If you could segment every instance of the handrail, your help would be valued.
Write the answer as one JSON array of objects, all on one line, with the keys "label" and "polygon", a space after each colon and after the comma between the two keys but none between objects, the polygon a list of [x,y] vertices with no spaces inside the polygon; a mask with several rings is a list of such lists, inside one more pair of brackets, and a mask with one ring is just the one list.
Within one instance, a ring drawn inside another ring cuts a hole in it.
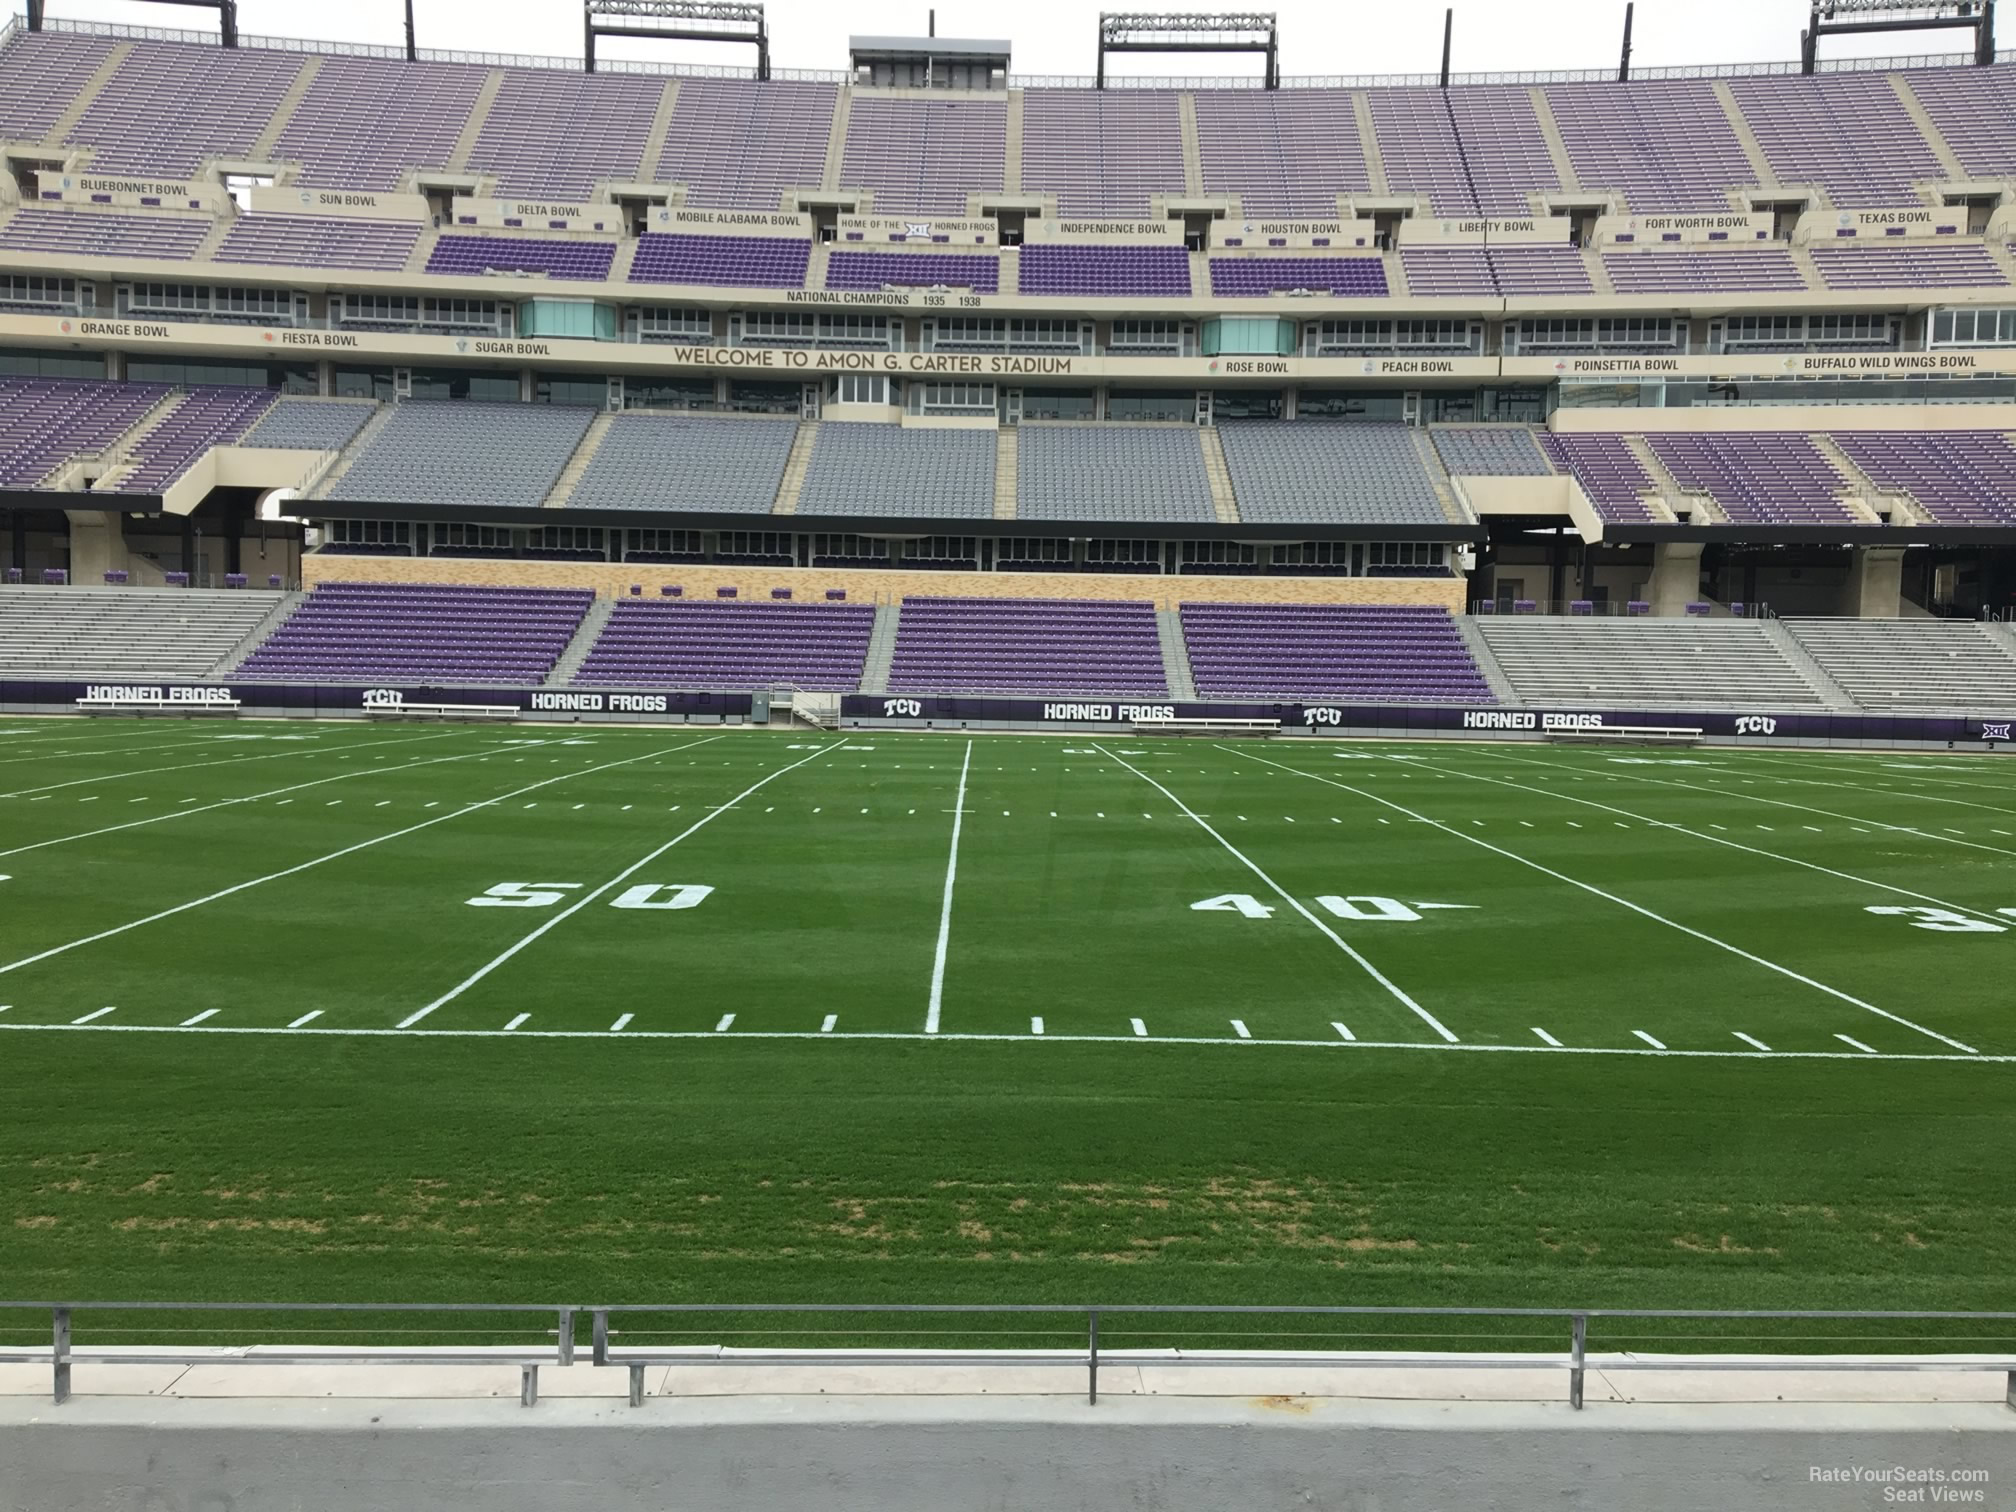
[{"label": "handrail", "polygon": [[[631,1405],[642,1404],[647,1366],[1049,1365],[1086,1369],[1088,1402],[1097,1404],[1099,1365],[1215,1366],[1566,1370],[1571,1407],[1583,1407],[1591,1321],[1636,1320],[2016,1323],[2016,1311],[1739,1309],[1242,1304],[1070,1303],[646,1303],[632,1304],[43,1301],[0,1301],[0,1312],[47,1311],[52,1322],[49,1347],[0,1350],[0,1362],[51,1364],[53,1401],[69,1400],[75,1364],[286,1364],[291,1363],[518,1364],[522,1405],[537,1404],[539,1366],[575,1364],[577,1318],[589,1315],[592,1366],[627,1370]],[[368,1346],[280,1347],[266,1353],[243,1345],[231,1354],[133,1347],[80,1351],[72,1339],[77,1312],[146,1313],[403,1314],[543,1316],[554,1320],[551,1346],[416,1353]],[[1042,1316],[1078,1319],[1085,1344],[1031,1349],[750,1348],[718,1344],[622,1350],[611,1320],[626,1316],[869,1315]],[[1423,1352],[1304,1350],[1290,1346],[1272,1350],[1217,1350],[1167,1346],[1146,1350],[1102,1347],[1102,1326],[1122,1318],[1207,1316],[1307,1318],[1490,1318],[1544,1320],[1569,1325],[1565,1349]],[[1631,1353],[1598,1367],[1607,1370],[1787,1370],[1873,1373],[1943,1371],[2005,1373],[2009,1406],[2016,1409],[2016,1350],[2005,1356],[1955,1358],[1926,1353],[1851,1359],[1822,1355],[1787,1355],[1768,1358],[1650,1358]]]}]

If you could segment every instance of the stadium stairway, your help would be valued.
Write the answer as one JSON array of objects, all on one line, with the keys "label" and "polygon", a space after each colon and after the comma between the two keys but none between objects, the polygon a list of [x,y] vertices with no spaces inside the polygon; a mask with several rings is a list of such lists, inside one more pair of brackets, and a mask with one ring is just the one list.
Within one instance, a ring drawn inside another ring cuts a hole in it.
[{"label": "stadium stairway", "polygon": [[1778,182],[1760,143],[1747,122],[1730,86],[1726,79],[1715,79],[1711,87],[1748,161],[1758,187],[1778,188]]},{"label": "stadium stairway", "polygon": [[1972,178],[1909,85],[1907,74],[1893,73],[1888,77],[1903,108],[1943,167],[1947,179],[1965,181]]},{"label": "stadium stairway", "polygon": [[506,75],[502,69],[493,69],[487,74],[447,163],[447,169],[456,172],[466,172],[469,159],[482,135],[490,113],[505,81]]},{"label": "stadium stairway", "polygon": [[998,249],[997,256],[998,271],[997,278],[997,292],[1001,295],[1020,295],[1020,247],[1003,247]]},{"label": "stadium stairway", "polygon": [[1640,496],[1661,523],[1676,520],[1683,509],[1689,512],[1696,524],[1721,521],[1722,515],[1712,498],[1704,492],[1689,494],[1660,459],[1643,436],[1632,435],[1623,437],[1627,450],[1656,484],[1656,496],[1650,497]]},{"label": "stadium stairway", "polygon": [[279,140],[324,65],[324,58],[310,54],[299,69],[292,83],[280,100],[267,124],[246,155],[255,162],[269,161]]},{"label": "stadium stairway", "polygon": [[1853,711],[1859,707],[1854,700],[1840,684],[1821,667],[1795,635],[1778,619],[1766,619],[1758,621],[1786,659],[1804,678],[1830,709]]},{"label": "stadium stairway", "polygon": [[1592,247],[1584,247],[1580,254],[1594,293],[1601,295],[1614,295],[1616,290],[1604,260]]},{"label": "stadium stairway", "polygon": [[1003,172],[1003,191],[1007,194],[1017,194],[1021,192],[1023,152],[1025,91],[1019,88],[1012,88],[1007,91]]},{"label": "stadium stairway", "polygon": [[1802,243],[1782,244],[1800,273],[1810,292],[1821,292],[1827,290],[1827,285],[1812,257],[1810,248]]},{"label": "stadium stairway", "polygon": [[833,111],[829,124],[828,140],[821,179],[821,189],[836,192],[840,189],[844,166],[846,142],[851,119],[852,89],[839,89],[836,93]]},{"label": "stadium stairway", "polygon": [[331,492],[351,467],[375,441],[378,435],[397,411],[396,404],[381,404],[374,415],[361,427],[312,489],[308,490],[308,497],[315,499],[327,499]]},{"label": "stadium stairway", "polygon": [[772,510],[772,514],[796,514],[818,436],[820,421],[805,420],[800,422],[782,476]]},{"label": "stadium stairway", "polygon": [[1390,192],[1387,174],[1379,144],[1369,97],[1364,90],[1353,90],[1350,96],[1355,116],[1358,138],[1362,146],[1364,161],[1372,194],[1384,195]]},{"label": "stadium stairway", "polygon": [[1185,90],[1178,98],[1179,127],[1182,145],[1186,195],[1197,196],[1204,192],[1200,142],[1197,125],[1194,93]]},{"label": "stadium stairway", "polygon": [[65,111],[42,133],[41,141],[59,143],[65,141],[70,133],[81,121],[107,83],[120,71],[135,47],[133,41],[119,41],[110,49],[96,71],[83,83]]},{"label": "stadium stairway", "polygon": [[204,675],[205,681],[230,677],[248,656],[287,620],[307,595],[303,591],[279,593],[271,610],[245,633]]},{"label": "stadium stairway", "polygon": [[118,437],[98,451],[84,453],[66,460],[43,479],[42,487],[67,491],[83,488],[86,477],[109,479],[126,467],[138,442],[158,426],[179,406],[186,394],[185,390],[176,387],[167,394]]},{"label": "stadium stairway", "polygon": [[993,517],[997,519],[1015,519],[1019,471],[1019,429],[1004,425],[997,430]]},{"label": "stadium stairway", "polygon": [[216,218],[203,240],[198,245],[191,255],[191,261],[202,262],[212,261],[215,253],[225,238],[237,226],[237,212],[228,211]]},{"label": "stadium stairway", "polygon": [[1521,701],[1473,617],[1466,613],[1452,615],[1452,619],[1467,651],[1491,690],[1495,701],[1502,704],[1516,704]]},{"label": "stadium stairway", "polygon": [[592,603],[567,646],[548,674],[545,685],[549,687],[565,687],[571,685],[612,616],[617,599],[598,597]]},{"label": "stadium stairway", "polygon": [[1821,432],[1810,433],[1811,443],[1846,481],[1847,486],[1838,497],[1859,515],[1863,523],[1880,524],[1882,511],[1889,510],[1893,515],[1893,524],[1921,524],[1925,517],[1917,502],[1901,490],[1883,491],[1850,458],[1833,437]]},{"label": "stadium stairway", "polygon": [[647,146],[635,176],[635,182],[646,184],[656,183],[673,114],[676,108],[680,87],[678,79],[668,79],[665,83],[646,142]]},{"label": "stadium stairway", "polygon": [[[1530,86],[1527,91],[1538,127],[1546,143],[1559,184],[1564,192],[1580,192],[1579,179],[1548,101],[1545,89],[1540,86]],[[1369,124],[1360,130],[1362,135],[1369,135]],[[1367,106],[1367,119],[1369,123],[1369,110]]]},{"label": "stadium stairway", "polygon": [[888,690],[892,662],[900,624],[901,606],[900,602],[877,606],[875,621],[869,641],[859,689],[864,694],[885,694]]},{"label": "stadium stairway", "polygon": [[1434,490],[1446,518],[1453,523],[1475,523],[1474,519],[1459,501],[1451,485],[1451,480],[1427,430],[1419,427],[1409,429],[1409,435],[1425,474]]},{"label": "stadium stairway", "polygon": [[1237,499],[1219,434],[1215,427],[1205,426],[1198,429],[1203,456],[1205,474],[1209,484],[1216,519],[1219,523],[1236,524],[1241,520]]},{"label": "stadium stairway", "polygon": [[563,508],[568,504],[575,489],[612,427],[617,415],[613,412],[604,411],[593,420],[541,506],[548,509]]},{"label": "stadium stairway", "polygon": [[1166,680],[1171,698],[1181,702],[1196,701],[1197,692],[1181,622],[1180,610],[1174,609],[1157,609],[1156,614]]}]

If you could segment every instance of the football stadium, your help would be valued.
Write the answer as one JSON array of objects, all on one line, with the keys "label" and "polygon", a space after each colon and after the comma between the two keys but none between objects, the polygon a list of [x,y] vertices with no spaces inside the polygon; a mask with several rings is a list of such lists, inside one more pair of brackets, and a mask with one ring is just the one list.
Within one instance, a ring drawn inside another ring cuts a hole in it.
[{"label": "football stadium", "polygon": [[[462,1506],[711,1506],[1824,1507],[2010,1502],[2016,1433],[2016,55],[1997,51],[1991,0],[1785,6],[1786,62],[1668,68],[1635,56],[1627,7],[1616,69],[1491,76],[1440,71],[1355,77],[1268,15],[1084,14],[1090,77],[1024,77],[1008,40],[858,34],[824,71],[779,67],[761,4],[590,0],[578,57],[435,50],[392,46],[243,34],[231,0],[113,24],[33,1],[0,32],[0,1482],[7,1508]],[[1151,51],[1232,56],[1226,77],[1120,75],[1109,58]],[[1894,56],[1836,55],[1881,30]]]}]

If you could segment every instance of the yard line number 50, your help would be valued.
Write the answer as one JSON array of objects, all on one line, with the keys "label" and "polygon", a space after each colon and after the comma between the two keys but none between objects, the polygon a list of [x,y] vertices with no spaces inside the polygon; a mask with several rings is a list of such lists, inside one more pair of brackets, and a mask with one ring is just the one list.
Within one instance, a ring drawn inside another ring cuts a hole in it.
[{"label": "yard line number 50", "polygon": [[[609,907],[621,909],[670,911],[696,908],[715,891],[710,885],[642,883],[629,887],[610,900]],[[569,882],[502,882],[465,901],[470,906],[487,907],[538,908],[550,907],[562,901],[569,892],[579,890],[584,884]]]}]

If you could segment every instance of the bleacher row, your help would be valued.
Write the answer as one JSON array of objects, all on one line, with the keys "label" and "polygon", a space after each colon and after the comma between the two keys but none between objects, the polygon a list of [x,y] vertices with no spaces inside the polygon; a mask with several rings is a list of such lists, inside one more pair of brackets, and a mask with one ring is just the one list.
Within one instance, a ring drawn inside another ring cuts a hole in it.
[{"label": "bleacher row", "polygon": [[[0,677],[149,679],[229,676],[241,681],[528,686],[550,680],[594,603],[589,590],[331,582],[302,597],[247,655],[242,646],[283,600],[270,592],[18,587],[0,588]],[[1480,619],[1476,629],[1516,701],[1542,706],[1669,710],[1728,708],[2016,711],[2016,637],[2005,626],[1936,620],[1811,620],[1571,619]],[[1479,705],[1500,702],[1454,618],[1433,606],[1184,603],[1180,638],[1200,698]],[[887,680],[889,693],[1170,697],[1156,608],[1148,602],[911,596],[902,602]],[[572,686],[739,691],[777,686],[849,692],[861,687],[878,612],[872,605],[681,597],[618,600],[583,655]]]},{"label": "bleacher row", "polygon": [[[188,179],[209,158],[245,158],[263,141],[310,186],[389,191],[415,166],[489,173],[500,196],[583,200],[597,182],[632,181],[653,161],[658,182],[687,184],[687,205],[775,209],[782,190],[821,183],[840,85],[802,80],[679,79],[661,135],[653,136],[671,80],[622,72],[468,65],[135,41],[79,115],[72,104],[121,43],[112,35],[16,32],[0,51],[0,140],[90,148],[95,172]],[[1541,112],[1551,119],[1580,191],[1620,193],[1631,213],[1728,210],[1727,189],[1758,179],[1717,86],[1722,85],[1777,183],[1819,186],[1837,207],[1914,204],[1917,185],[1948,172],[1906,101],[1914,102],[1969,177],[2016,175],[2016,69],[2001,66],[1601,83],[1190,92],[1204,192],[1242,194],[1245,215],[1334,217],[1338,195],[1375,188],[1358,110],[1362,99],[1387,192],[1424,195],[1438,216],[1529,213],[1533,194],[1564,187]],[[1020,191],[1056,195],[1060,215],[1146,215],[1153,195],[1186,192],[1182,94],[1174,90],[1049,87],[1023,91]],[[860,95],[851,102],[840,152],[840,187],[874,189],[878,213],[963,215],[968,191],[1001,191],[1008,175],[1008,100]],[[495,98],[476,123],[481,98],[494,79]],[[466,160],[455,148],[474,123]]]},{"label": "bleacher row", "polygon": [[[561,406],[442,401],[380,407],[364,401],[279,398],[263,389],[0,378],[0,487],[51,487],[71,462],[96,460],[112,469],[96,487],[141,494],[167,488],[212,447],[228,445],[341,454],[376,414],[383,420],[336,474],[327,497],[346,502],[475,506],[513,512],[547,504],[572,460],[586,460],[561,502],[572,508],[771,514],[801,426],[795,420],[635,412],[615,415],[591,443],[597,411]],[[1730,523],[1852,529],[1877,523],[1866,508],[1907,504],[1930,526],[2016,526],[2016,441],[1996,431],[1558,433],[1511,425],[1410,428],[1391,424],[1302,420],[1225,422],[1216,431],[1241,522],[1442,526],[1453,519],[1438,491],[1441,478],[1571,474],[1604,522],[1670,522],[1658,504],[1706,500]],[[1217,519],[1199,431],[1190,425],[1027,423],[1017,431],[1015,518],[1083,522],[1208,523]],[[980,521],[998,516],[996,432],[826,421],[815,431],[797,514]],[[1646,457],[1669,476],[1671,489],[1653,475]]]}]

